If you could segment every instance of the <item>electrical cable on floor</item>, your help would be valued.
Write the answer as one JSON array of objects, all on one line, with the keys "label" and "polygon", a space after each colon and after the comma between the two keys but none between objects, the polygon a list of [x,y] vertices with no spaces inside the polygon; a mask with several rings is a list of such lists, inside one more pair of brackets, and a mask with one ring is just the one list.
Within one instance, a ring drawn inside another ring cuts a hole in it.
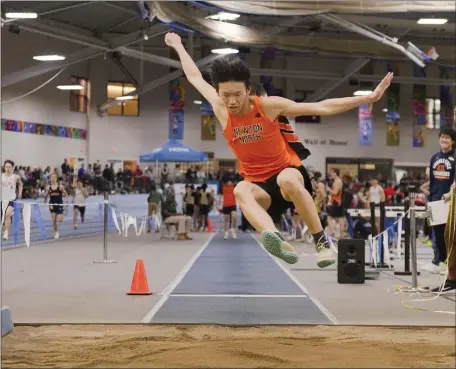
[{"label": "electrical cable on floor", "polygon": [[[455,192],[453,189],[451,192],[449,215],[449,217],[447,226],[450,230],[450,239],[446,242],[450,242],[450,246],[447,257],[444,263],[447,265],[444,281],[439,287],[439,291],[435,293],[430,290],[423,288],[418,288],[414,293],[419,295],[426,294],[436,294],[431,298],[414,299],[406,301],[401,299],[401,304],[405,307],[414,310],[425,311],[445,314],[456,315],[456,312],[452,311],[438,311],[430,310],[407,304],[410,302],[428,302],[436,300],[442,293],[446,280],[447,280],[449,271],[448,266],[450,256],[453,249],[454,242],[455,224],[454,214],[455,208]],[[396,286],[397,291],[403,293],[411,293],[408,291],[403,291],[407,286]]]}]

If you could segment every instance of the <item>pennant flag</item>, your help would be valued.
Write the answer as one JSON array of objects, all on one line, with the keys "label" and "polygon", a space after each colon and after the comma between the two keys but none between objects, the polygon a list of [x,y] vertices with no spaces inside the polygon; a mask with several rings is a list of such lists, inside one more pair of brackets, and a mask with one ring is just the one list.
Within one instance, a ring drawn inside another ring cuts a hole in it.
[{"label": "pennant flag", "polygon": [[111,217],[118,232],[119,232],[119,237],[121,234],[121,229],[119,228],[119,224],[117,218],[116,212],[114,208],[115,207],[110,206],[111,210]]},{"label": "pennant flag", "polygon": [[33,204],[35,217],[36,222],[41,234],[43,240],[46,240],[47,238],[43,220],[41,215],[40,208],[39,204]]},{"label": "pennant flag", "polygon": [[125,221],[124,214],[122,213],[120,213],[121,226],[121,230],[122,234],[125,234]]},{"label": "pennant flag", "polygon": [[17,245],[19,231],[21,219],[20,220],[21,214],[21,210],[20,206],[17,202],[13,202],[13,223],[12,221],[13,234],[14,244]]},{"label": "pennant flag", "polygon": [[26,203],[24,204],[23,213],[24,234],[25,244],[26,242],[27,247],[30,247],[30,243],[31,219],[31,205],[30,203]]},{"label": "pennant flag", "polygon": [[113,231],[113,226],[114,228],[113,221],[113,216],[112,211],[109,211],[109,204],[106,210],[108,213],[108,223],[109,231]]},{"label": "pennant flag", "polygon": [[372,235],[370,234],[368,235],[368,239],[369,253],[370,251],[369,258],[369,263],[373,263],[373,246]]}]

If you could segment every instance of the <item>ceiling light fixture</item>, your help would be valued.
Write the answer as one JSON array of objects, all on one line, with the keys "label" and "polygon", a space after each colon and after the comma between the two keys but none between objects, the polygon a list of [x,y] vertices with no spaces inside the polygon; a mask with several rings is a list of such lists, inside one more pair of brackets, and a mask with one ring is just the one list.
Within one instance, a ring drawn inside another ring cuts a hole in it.
[{"label": "ceiling light fixture", "polygon": [[198,105],[202,105],[202,101],[196,100],[194,101],[193,102],[193,103]]},{"label": "ceiling light fixture", "polygon": [[127,100],[131,100],[135,99],[135,96],[133,96],[127,95],[129,96],[124,96],[116,97],[115,100],[122,101]]},{"label": "ceiling light fixture", "polygon": [[43,61],[58,61],[65,60],[65,57],[60,55],[39,55],[33,57],[34,60]]},{"label": "ceiling light fixture", "polygon": [[232,48],[221,48],[219,49],[212,49],[211,52],[216,54],[220,54],[224,55],[229,54],[235,54],[239,53],[239,50]]},{"label": "ceiling light fixture", "polygon": [[5,17],[11,19],[36,19],[38,15],[37,13],[25,12],[9,12],[5,14]]},{"label": "ceiling light fixture", "polygon": [[206,18],[208,19],[224,21],[232,21],[237,19],[241,16],[239,14],[224,12],[219,12],[219,13],[207,16]]},{"label": "ceiling light fixture", "polygon": [[422,18],[418,20],[417,23],[423,25],[442,25],[447,23],[448,21],[448,19],[440,18]]},{"label": "ceiling light fixture", "polygon": [[58,84],[57,89],[64,90],[80,90],[84,88],[83,86],[79,85],[59,85]]},{"label": "ceiling light fixture", "polygon": [[372,93],[374,91],[368,90],[358,90],[353,93],[354,96],[366,96]]}]

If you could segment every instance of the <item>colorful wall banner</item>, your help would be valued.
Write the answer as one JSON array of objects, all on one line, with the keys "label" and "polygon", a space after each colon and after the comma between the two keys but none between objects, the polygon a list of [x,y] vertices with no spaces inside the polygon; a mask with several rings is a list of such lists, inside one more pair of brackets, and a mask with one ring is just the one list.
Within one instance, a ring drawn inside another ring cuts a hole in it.
[{"label": "colorful wall banner", "polygon": [[372,112],[373,104],[365,104],[358,107],[358,115],[359,125],[358,129],[359,135],[359,146],[372,146],[373,141],[372,118]]},{"label": "colorful wall banner", "polygon": [[5,119],[1,119],[1,131],[7,131],[39,135],[49,136],[73,139],[86,140],[87,138],[87,130],[83,129],[45,124],[35,123],[20,121]]},{"label": "colorful wall banner", "polygon": [[[386,145],[391,147],[400,146],[400,84],[396,83],[392,83],[386,92],[387,103],[386,122]],[[397,65],[388,65],[388,72],[393,72],[395,76],[399,75],[399,70]]]},{"label": "colorful wall banner", "polygon": [[[440,117],[439,122],[440,120],[440,126],[448,125],[454,125],[454,114],[453,97],[451,91],[451,87],[447,85],[441,85],[440,88]],[[444,67],[440,67],[440,78],[445,79],[451,79],[451,77],[448,69]]]},{"label": "colorful wall banner", "polygon": [[212,107],[202,95],[201,98],[202,103],[200,108],[201,120],[201,141],[216,141],[216,124],[217,120],[213,111]]},{"label": "colorful wall banner", "polygon": [[185,89],[179,78],[170,82],[170,93],[169,98],[170,102],[169,119],[169,132],[168,137],[171,139],[178,139],[182,140],[184,135],[184,111]]},{"label": "colorful wall banner", "polygon": [[426,139],[426,85],[413,85],[413,100],[412,104],[413,114],[413,147],[425,147]]},{"label": "colorful wall banner", "polygon": [[[373,106],[372,104],[365,104],[358,107],[358,126],[359,146],[372,146],[373,142],[373,124],[372,120],[373,116],[372,112]],[[359,88],[359,89],[364,91],[373,89],[373,84],[369,82],[361,82]],[[369,62],[363,69],[369,75]]]},{"label": "colorful wall banner", "polygon": [[[419,148],[421,147],[425,147],[426,141],[426,85],[422,85],[418,84],[413,86],[413,99],[412,104],[413,126],[413,137],[412,141],[413,147]],[[421,78],[426,78],[426,73],[424,68],[420,68],[418,65],[414,64],[414,77]]]}]

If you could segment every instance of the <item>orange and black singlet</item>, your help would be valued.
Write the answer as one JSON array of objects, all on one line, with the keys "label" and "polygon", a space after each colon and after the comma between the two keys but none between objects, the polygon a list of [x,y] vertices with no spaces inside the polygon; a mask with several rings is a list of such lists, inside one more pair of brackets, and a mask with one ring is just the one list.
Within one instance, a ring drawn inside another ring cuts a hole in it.
[{"label": "orange and black singlet", "polygon": [[228,121],[223,133],[228,142],[230,148],[237,158],[239,162],[239,170],[240,174],[246,181],[253,182],[263,182],[284,169],[290,166],[302,166],[301,161],[295,151],[291,148],[281,132],[281,126],[285,123],[279,123],[278,119],[270,121],[261,108],[259,97],[255,97],[253,101],[253,106],[250,112],[244,115],[240,116],[235,115],[228,112]]}]

